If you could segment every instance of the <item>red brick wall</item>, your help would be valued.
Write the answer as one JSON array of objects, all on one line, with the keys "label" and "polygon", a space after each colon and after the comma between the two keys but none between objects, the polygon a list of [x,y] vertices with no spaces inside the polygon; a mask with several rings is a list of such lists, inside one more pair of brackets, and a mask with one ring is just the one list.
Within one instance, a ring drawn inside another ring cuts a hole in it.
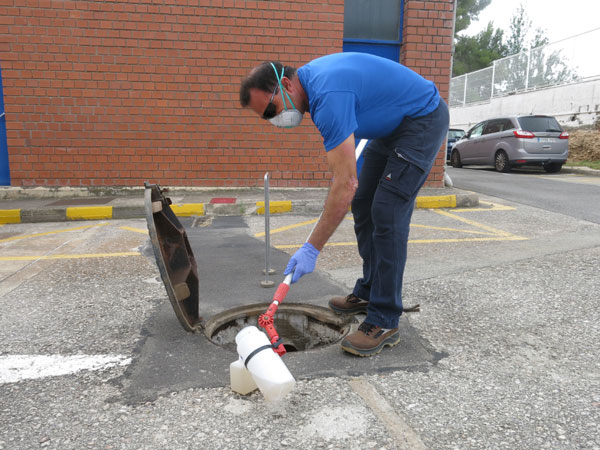
[{"label": "red brick wall", "polygon": [[265,171],[272,172],[272,184],[282,186],[327,186],[327,167],[319,135],[308,119],[299,130],[281,132],[239,107],[238,93],[240,80],[253,66],[265,60],[277,60],[297,66],[323,54],[341,51],[343,32],[343,0],[242,1],[238,0],[132,0],[126,1],[0,0],[0,61],[3,73],[11,179],[14,186],[47,185],[140,185],[145,179],[167,185],[233,186],[262,185]]},{"label": "red brick wall", "polygon": [[[405,0],[404,11],[403,37],[401,51],[401,63],[409,67],[428,79],[434,81],[444,99],[448,101],[451,70],[454,9],[454,0]],[[446,149],[444,145],[441,149],[427,182],[425,186],[434,187],[443,187],[443,170],[445,159]]]},{"label": "red brick wall", "polygon": [[[238,106],[239,82],[254,65],[266,60],[278,60],[296,67],[320,55],[341,51],[343,32],[343,0],[248,1],[236,0],[134,0],[125,1],[0,0],[0,62],[3,76],[11,181],[16,186],[139,185],[146,180],[168,185],[207,186],[243,186],[262,185],[264,172],[270,171],[272,186],[328,186],[329,178],[321,138],[308,117],[299,129],[280,131]],[[446,99],[448,94],[453,0],[421,1],[405,0],[403,63],[435,81]],[[442,159],[434,167],[429,186],[440,185]]]}]

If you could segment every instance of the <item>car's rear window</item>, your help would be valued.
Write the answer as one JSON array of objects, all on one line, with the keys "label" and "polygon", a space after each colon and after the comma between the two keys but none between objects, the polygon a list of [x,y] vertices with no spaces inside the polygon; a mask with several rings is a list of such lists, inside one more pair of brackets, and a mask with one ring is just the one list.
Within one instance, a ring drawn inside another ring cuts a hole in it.
[{"label": "car's rear window", "polygon": [[537,132],[562,131],[560,126],[554,117],[540,116],[530,116],[526,117],[519,117],[518,119],[521,129],[532,132]]}]

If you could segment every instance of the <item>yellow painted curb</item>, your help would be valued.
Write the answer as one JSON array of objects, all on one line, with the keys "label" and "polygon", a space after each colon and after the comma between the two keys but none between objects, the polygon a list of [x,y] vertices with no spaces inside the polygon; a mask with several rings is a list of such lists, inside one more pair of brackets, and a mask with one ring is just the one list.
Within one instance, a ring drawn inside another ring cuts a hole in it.
[{"label": "yellow painted curb", "polygon": [[[292,212],[292,201],[273,201],[269,203],[269,209],[270,213],[277,213]],[[265,214],[265,202],[263,201],[256,202],[257,210],[257,214]]]},{"label": "yellow painted curb", "polygon": [[94,207],[70,207],[66,208],[66,216],[68,220],[89,220],[112,219],[112,206],[96,206]]},{"label": "yellow painted curb", "polygon": [[187,204],[177,205],[173,204],[169,206],[177,216],[185,217],[196,216],[202,216],[205,214],[204,203],[189,203]]},{"label": "yellow painted curb", "polygon": [[21,218],[20,209],[14,209],[10,210],[0,210],[0,224],[4,224],[19,223],[21,222]]},{"label": "yellow painted curb", "polygon": [[429,196],[417,197],[416,202],[416,207],[424,209],[435,208],[456,208],[456,195],[447,195],[445,196]]}]

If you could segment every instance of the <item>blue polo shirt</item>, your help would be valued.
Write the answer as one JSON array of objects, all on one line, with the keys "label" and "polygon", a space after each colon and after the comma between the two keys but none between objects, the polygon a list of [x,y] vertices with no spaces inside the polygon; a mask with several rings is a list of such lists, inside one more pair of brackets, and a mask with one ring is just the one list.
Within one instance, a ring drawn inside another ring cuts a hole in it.
[{"label": "blue polo shirt", "polygon": [[309,110],[313,121],[323,137],[325,150],[329,151],[339,145],[353,133],[357,139],[375,139],[387,136],[400,124],[405,117],[419,117],[429,114],[437,108],[440,98],[436,86],[405,66],[387,59],[363,53],[338,53],[316,59],[298,69],[297,74],[309,101]]}]

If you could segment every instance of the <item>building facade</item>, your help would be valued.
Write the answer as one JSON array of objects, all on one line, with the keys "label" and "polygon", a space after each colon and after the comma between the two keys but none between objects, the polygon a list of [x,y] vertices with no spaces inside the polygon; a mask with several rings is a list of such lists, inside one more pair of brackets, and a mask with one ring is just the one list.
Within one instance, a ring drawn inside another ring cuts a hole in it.
[{"label": "building facade", "polygon": [[[320,136],[309,119],[294,130],[278,130],[239,106],[239,81],[259,62],[274,60],[297,66],[324,54],[342,51],[353,39],[344,37],[345,4],[342,0],[256,1],[237,0],[161,0],[97,1],[29,0],[25,2],[4,2],[0,7],[0,57],[6,124],[6,146],[0,146],[0,163],[7,154],[10,185],[17,186],[133,186],[148,181],[174,186],[261,186],[265,172],[270,172],[272,186],[317,187],[328,186],[330,177]],[[362,44],[373,47],[393,46],[401,62],[436,83],[444,99],[448,98],[452,44],[454,0],[394,0],[401,16],[398,20],[398,39],[365,38]],[[427,185],[442,186],[444,155],[441,151]],[[376,5],[383,7],[387,1],[345,1],[355,11]]]}]

